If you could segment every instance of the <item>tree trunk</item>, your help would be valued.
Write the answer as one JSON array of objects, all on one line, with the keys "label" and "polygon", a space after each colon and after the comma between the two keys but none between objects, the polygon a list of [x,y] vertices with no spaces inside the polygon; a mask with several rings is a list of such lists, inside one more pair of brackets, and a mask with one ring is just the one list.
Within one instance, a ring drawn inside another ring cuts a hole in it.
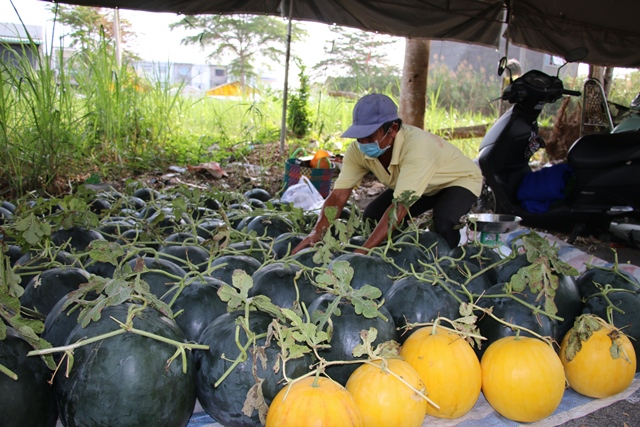
[{"label": "tree trunk", "polygon": [[424,122],[426,105],[427,83],[430,49],[430,40],[424,39],[415,39],[407,38],[406,43],[403,72],[401,81],[400,116],[404,123],[424,129]]},{"label": "tree trunk", "polygon": [[608,99],[613,78],[613,72],[615,67],[611,67],[595,66],[590,64],[588,77],[593,78],[599,80],[603,87],[605,95]]}]

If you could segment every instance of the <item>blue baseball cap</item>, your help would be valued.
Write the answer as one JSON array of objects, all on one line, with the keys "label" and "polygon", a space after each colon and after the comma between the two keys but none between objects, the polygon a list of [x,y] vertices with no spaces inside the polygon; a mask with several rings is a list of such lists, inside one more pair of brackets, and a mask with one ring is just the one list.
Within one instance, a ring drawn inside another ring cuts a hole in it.
[{"label": "blue baseball cap", "polygon": [[371,135],[385,123],[399,119],[397,106],[388,96],[381,94],[374,93],[366,95],[358,100],[353,110],[352,124],[341,136],[344,138],[364,138]]}]

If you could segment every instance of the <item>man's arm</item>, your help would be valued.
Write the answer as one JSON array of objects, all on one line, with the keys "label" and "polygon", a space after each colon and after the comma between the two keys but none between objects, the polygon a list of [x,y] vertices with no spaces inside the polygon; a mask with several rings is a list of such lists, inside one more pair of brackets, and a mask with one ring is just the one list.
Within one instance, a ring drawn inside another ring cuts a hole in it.
[{"label": "man's arm", "polygon": [[[363,245],[364,249],[359,249],[354,252],[356,253],[367,254],[370,249],[379,245],[388,235],[389,228],[395,229],[405,216],[407,215],[408,211],[404,204],[399,203],[397,205],[392,203],[385,212],[375,228]],[[394,206],[397,206],[395,218],[392,222],[390,219],[390,214],[394,208]]]},{"label": "man's arm", "polygon": [[295,254],[304,248],[312,246],[320,240],[329,226],[329,221],[325,213],[325,209],[334,205],[337,209],[337,216],[339,216],[347,202],[351,194],[352,189],[334,189],[327,198],[324,203],[317,222],[310,234],[306,237],[293,249],[291,253]]}]

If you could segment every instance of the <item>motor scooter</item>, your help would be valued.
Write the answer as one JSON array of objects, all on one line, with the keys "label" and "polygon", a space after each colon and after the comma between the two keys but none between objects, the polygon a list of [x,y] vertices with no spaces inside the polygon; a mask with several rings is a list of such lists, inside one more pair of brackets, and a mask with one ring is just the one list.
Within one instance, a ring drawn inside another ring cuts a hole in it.
[{"label": "motor scooter", "polygon": [[[481,143],[477,160],[485,181],[480,208],[494,213],[514,215],[522,218],[521,225],[570,232],[572,242],[579,235],[596,230],[607,230],[613,221],[635,224],[640,224],[640,130],[634,130],[604,134],[594,133],[580,137],[569,149],[566,163],[562,165],[562,173],[547,173],[545,179],[540,180],[536,174],[550,172],[546,167],[533,172],[530,162],[532,155],[539,149],[544,147],[544,141],[538,134],[538,118],[544,106],[555,102],[565,96],[581,96],[580,92],[565,89],[560,78],[533,69],[509,83],[500,97],[512,105],[487,132]],[[567,62],[579,61],[580,51],[567,54]],[[529,200],[525,197],[532,191],[523,191],[525,184],[531,186],[526,190],[533,190],[534,196],[543,200]],[[502,75],[508,68],[504,57],[500,62],[498,74]]]}]

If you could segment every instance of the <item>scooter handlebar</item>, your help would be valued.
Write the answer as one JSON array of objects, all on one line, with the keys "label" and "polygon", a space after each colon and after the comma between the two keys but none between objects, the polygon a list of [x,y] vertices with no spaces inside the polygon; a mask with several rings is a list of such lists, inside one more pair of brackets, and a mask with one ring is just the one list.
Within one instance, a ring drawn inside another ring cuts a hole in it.
[{"label": "scooter handlebar", "polygon": [[568,90],[564,89],[563,91],[563,95],[576,96],[581,96],[582,93],[579,91]]}]

